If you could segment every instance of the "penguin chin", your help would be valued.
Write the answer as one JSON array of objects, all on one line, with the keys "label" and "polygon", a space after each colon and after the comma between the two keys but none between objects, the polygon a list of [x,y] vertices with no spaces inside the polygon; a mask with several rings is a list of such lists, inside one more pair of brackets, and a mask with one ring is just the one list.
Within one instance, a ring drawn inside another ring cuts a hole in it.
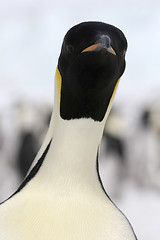
[{"label": "penguin chin", "polygon": [[62,85],[61,89],[60,110],[60,116],[65,120],[85,118],[91,118],[96,121],[102,121],[108,108],[115,86],[119,78],[118,65],[118,58],[102,49],[98,52],[85,52],[77,57],[76,60],[68,65],[66,73],[62,72]]},{"label": "penguin chin", "polygon": [[88,93],[86,94],[82,94],[82,92],[81,92],[74,94],[67,94],[68,90],[66,93],[64,88],[62,88],[61,100],[60,105],[60,115],[62,119],[67,120],[85,118],[90,118],[94,120],[94,121],[98,121],[100,122],[104,119],[105,115],[109,108],[110,102],[111,102],[114,91],[116,85],[110,85],[108,88],[100,91],[98,89],[97,92],[94,88],[94,90],[87,91],[85,90],[83,91]]},{"label": "penguin chin", "polygon": [[93,91],[97,91],[97,89],[106,89],[110,83],[111,82],[115,79],[119,79],[118,68],[118,58],[113,55],[109,53],[104,49],[99,50],[101,51],[85,52],[83,54],[79,55],[66,67],[65,72],[60,70],[62,76],[63,84],[66,85],[72,89],[73,89],[75,93],[77,90],[77,93],[81,91],[85,94],[84,90],[88,90],[88,92]]}]

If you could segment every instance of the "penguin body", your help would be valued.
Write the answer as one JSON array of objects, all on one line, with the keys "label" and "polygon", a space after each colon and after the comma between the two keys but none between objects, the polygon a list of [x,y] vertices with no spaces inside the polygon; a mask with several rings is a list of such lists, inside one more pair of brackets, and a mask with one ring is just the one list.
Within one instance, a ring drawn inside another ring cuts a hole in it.
[{"label": "penguin body", "polygon": [[0,240],[7,240],[80,240],[135,240],[136,237],[127,219],[113,203],[105,192],[99,176],[98,169],[97,158],[99,145],[101,140],[106,119],[111,106],[111,102],[117,86],[118,81],[124,70],[125,66],[124,53],[127,47],[126,39],[120,30],[110,25],[97,22],[90,22],[80,24],[72,28],[65,36],[56,72],[55,83],[55,99],[53,113],[49,130],[44,144],[39,152],[38,156],[26,178],[15,194],[0,206]]},{"label": "penguin body", "polygon": [[[62,135],[64,142],[58,150],[57,148],[58,142],[53,146],[57,149],[55,153],[57,161],[51,172],[48,161],[52,161],[52,151],[48,151],[47,157],[36,177],[35,177],[18,193],[2,205],[0,225],[2,229],[0,234],[3,234],[0,239],[11,240],[27,239],[34,240],[55,239],[59,240],[64,239],[110,239],[117,240],[122,236],[126,239],[134,239],[132,231],[126,219],[122,214],[106,196],[101,186],[97,177],[96,162],[92,163],[93,154],[92,147],[98,143],[95,141],[90,149],[88,149],[88,159],[84,151],[87,142],[93,138],[95,134],[99,135],[99,128],[97,132],[93,131],[95,122],[91,120],[86,121],[80,120],[73,120],[73,122],[62,126],[61,131],[56,133],[59,140]],[[84,129],[84,124],[86,129],[82,137],[87,139],[82,146],[81,136],[74,131],[79,128],[79,130]],[[74,146],[69,137],[75,136],[78,140]],[[60,166],[58,165],[62,158],[63,160]],[[78,147],[81,143],[81,149]],[[76,165],[74,162],[76,157]],[[88,139],[88,134],[91,137]],[[65,144],[67,140],[68,145]],[[74,153],[72,148],[74,148]]]}]

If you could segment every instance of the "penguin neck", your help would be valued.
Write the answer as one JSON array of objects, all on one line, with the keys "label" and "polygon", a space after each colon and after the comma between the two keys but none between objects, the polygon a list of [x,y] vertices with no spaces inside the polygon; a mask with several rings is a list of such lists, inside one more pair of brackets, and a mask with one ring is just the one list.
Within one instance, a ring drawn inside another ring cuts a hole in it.
[{"label": "penguin neck", "polygon": [[91,119],[84,119],[64,120],[59,117],[54,122],[54,131],[52,141],[49,148],[48,152],[44,160],[40,173],[40,178],[44,183],[48,179],[49,184],[55,186],[56,184],[64,186],[66,182],[70,182],[69,186],[73,189],[73,185],[77,188],[78,185],[93,186],[94,189],[96,184],[100,187],[97,171],[97,157],[99,145],[102,137],[104,122],[96,122]]}]

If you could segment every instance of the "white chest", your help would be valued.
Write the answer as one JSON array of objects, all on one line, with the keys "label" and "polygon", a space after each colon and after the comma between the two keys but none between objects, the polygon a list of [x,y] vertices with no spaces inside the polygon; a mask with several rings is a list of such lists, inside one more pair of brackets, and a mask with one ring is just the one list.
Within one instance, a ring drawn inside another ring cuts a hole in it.
[{"label": "white chest", "polygon": [[135,238],[129,225],[126,219],[106,197],[102,198],[90,194],[85,194],[81,195],[81,193],[77,192],[62,197],[55,194],[51,196],[47,195],[47,190],[44,195],[42,192],[37,193],[24,191],[23,194],[18,194],[10,201],[4,205],[0,212],[1,216],[0,223],[0,239],[3,240],[134,240]]}]

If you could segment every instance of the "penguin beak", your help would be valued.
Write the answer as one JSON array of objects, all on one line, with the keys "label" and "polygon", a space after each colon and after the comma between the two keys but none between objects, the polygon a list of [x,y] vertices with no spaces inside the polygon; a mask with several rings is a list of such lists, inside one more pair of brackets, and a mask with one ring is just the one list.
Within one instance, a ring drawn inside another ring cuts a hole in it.
[{"label": "penguin beak", "polygon": [[98,51],[102,49],[105,49],[109,52],[114,55],[116,55],[116,53],[112,47],[111,46],[107,47],[102,43],[98,43],[94,44],[84,49],[81,53],[87,52]]},{"label": "penguin beak", "polygon": [[109,52],[114,55],[116,55],[116,53],[114,49],[112,47],[110,43],[111,42],[110,38],[106,35],[102,35],[96,43],[88,47],[83,50],[82,51],[81,53],[87,52],[98,51],[102,49],[106,49]]},{"label": "penguin beak", "polygon": [[98,49],[99,49],[99,48],[101,45],[101,43],[97,43],[95,44],[94,44],[84,49],[81,53],[86,52],[94,51]]}]

